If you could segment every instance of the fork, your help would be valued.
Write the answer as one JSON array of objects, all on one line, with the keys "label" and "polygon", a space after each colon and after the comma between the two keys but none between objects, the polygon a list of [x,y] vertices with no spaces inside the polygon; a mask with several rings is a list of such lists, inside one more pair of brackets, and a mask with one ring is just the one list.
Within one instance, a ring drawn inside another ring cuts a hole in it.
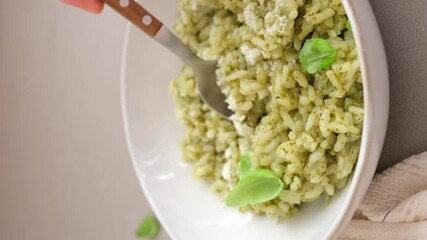
[{"label": "fork", "polygon": [[226,97],[222,94],[217,82],[217,78],[215,73],[217,66],[217,61],[207,61],[200,58],[195,54],[170,30],[160,21],[135,1],[133,0],[102,0],[109,6],[135,25],[182,60],[186,64],[192,68],[195,74],[199,95],[208,106],[219,114],[226,118],[230,117],[232,113],[225,101]]}]

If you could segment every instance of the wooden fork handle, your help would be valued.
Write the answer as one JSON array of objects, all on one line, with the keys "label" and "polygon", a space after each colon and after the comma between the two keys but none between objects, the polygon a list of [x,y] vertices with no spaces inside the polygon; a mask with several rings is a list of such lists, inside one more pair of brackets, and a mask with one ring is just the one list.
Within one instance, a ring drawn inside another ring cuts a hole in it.
[{"label": "wooden fork handle", "polygon": [[133,0],[103,0],[105,4],[109,5],[111,7],[150,36],[154,37],[162,26],[163,24],[150,13],[136,2]]}]

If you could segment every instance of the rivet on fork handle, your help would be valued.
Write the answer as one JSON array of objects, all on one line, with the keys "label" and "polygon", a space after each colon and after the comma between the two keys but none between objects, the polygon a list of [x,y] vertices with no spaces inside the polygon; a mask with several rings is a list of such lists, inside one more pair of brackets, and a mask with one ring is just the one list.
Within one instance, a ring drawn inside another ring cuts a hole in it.
[{"label": "rivet on fork handle", "polygon": [[162,26],[163,24],[151,14],[136,2],[133,0],[102,0],[108,5],[127,19],[146,33],[150,36],[154,37]]}]

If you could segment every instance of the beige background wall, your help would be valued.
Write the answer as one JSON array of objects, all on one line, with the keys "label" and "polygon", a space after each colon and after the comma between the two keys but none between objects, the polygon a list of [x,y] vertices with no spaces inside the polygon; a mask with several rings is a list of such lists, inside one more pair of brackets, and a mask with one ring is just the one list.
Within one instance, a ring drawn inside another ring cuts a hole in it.
[{"label": "beige background wall", "polygon": [[120,61],[126,22],[107,9],[101,16],[94,16],[65,6],[55,0],[45,1],[2,1],[0,3],[0,240],[56,240],[135,239],[134,232],[142,218],[149,210],[139,186],[127,152],[122,125],[119,94]]}]

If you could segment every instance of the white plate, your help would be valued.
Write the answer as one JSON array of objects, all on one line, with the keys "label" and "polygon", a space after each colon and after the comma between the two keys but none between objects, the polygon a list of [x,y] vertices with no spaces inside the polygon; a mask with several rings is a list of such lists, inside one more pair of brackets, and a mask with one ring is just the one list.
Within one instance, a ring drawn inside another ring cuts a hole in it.
[{"label": "white plate", "polygon": [[[368,0],[343,0],[352,25],[358,49],[364,83],[365,109],[365,119],[361,151],[352,179],[346,188],[335,195],[327,207],[322,199],[312,203],[304,204],[300,212],[290,219],[278,223],[263,217],[256,217],[249,213],[243,214],[232,208],[226,207],[217,196],[211,193],[206,183],[194,181],[191,174],[191,166],[182,163],[179,144],[183,137],[184,128],[178,124],[174,114],[174,105],[169,92],[169,82],[178,75],[181,64],[178,59],[134,27],[128,28],[124,50],[122,70],[122,97],[124,121],[128,144],[134,166],[143,189],[159,219],[173,239],[188,240],[218,240],[239,239],[252,240],[267,239],[274,240],[297,239],[330,239],[337,236],[349,221],[363,198],[374,174],[383,144],[387,122],[389,102],[388,72],[384,49],[379,30]],[[169,26],[173,25],[176,14],[176,1],[167,0],[166,6],[158,1],[146,1],[142,3]]]}]

